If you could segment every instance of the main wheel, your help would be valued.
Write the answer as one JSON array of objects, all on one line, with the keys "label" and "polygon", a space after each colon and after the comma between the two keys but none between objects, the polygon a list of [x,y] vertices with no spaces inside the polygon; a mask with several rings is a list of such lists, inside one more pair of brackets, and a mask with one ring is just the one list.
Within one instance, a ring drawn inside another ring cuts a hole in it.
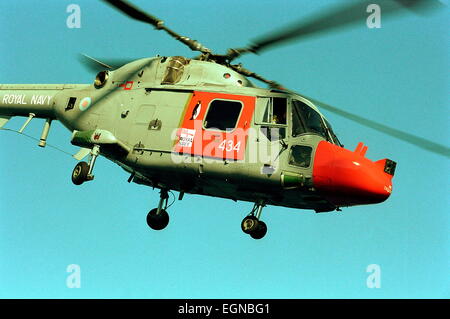
[{"label": "main wheel", "polygon": [[254,239],[260,239],[264,237],[266,235],[267,231],[267,225],[262,221],[258,221],[258,223],[257,227],[254,231],[250,233],[250,236]]},{"label": "main wheel", "polygon": [[85,162],[79,162],[75,167],[73,170],[72,175],[72,182],[76,185],[80,185],[87,180],[87,176],[89,171],[89,165]]},{"label": "main wheel", "polygon": [[165,228],[168,225],[169,221],[169,217],[168,213],[164,210],[161,210],[159,214],[156,214],[158,208],[154,208],[148,213],[147,218],[147,223],[149,227],[155,230],[161,230]]},{"label": "main wheel", "polygon": [[249,234],[250,234],[256,230],[258,226],[259,221],[258,220],[255,216],[251,215],[244,218],[241,224],[241,228],[244,233]]}]

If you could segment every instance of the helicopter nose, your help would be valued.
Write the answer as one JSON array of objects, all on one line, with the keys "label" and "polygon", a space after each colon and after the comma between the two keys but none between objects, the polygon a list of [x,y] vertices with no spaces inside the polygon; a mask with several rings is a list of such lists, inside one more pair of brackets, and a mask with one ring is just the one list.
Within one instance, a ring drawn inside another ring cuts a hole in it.
[{"label": "helicopter nose", "polygon": [[388,159],[385,159],[374,162],[364,157],[368,147],[359,142],[354,152],[324,141],[320,141],[316,150],[313,169],[313,184],[317,191],[321,193],[323,197],[336,206],[349,206],[380,203],[384,201],[391,195],[392,189],[392,179],[395,171],[396,163]]}]

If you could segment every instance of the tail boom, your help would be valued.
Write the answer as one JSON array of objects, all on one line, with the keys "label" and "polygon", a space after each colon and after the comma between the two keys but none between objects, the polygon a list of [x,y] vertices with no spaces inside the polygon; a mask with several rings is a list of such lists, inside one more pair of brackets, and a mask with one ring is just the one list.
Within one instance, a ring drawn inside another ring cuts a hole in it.
[{"label": "tail boom", "polygon": [[54,108],[56,104],[55,97],[61,91],[65,89],[74,88],[76,85],[46,84],[0,84],[0,115],[2,118],[6,118],[14,116],[29,116],[30,113],[39,118],[56,119]]}]

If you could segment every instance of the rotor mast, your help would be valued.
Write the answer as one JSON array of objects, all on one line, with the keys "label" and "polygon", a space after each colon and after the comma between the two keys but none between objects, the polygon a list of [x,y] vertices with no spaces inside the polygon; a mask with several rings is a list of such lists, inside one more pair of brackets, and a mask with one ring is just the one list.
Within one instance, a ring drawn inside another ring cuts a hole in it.
[{"label": "rotor mast", "polygon": [[198,41],[179,34],[164,25],[164,21],[152,15],[145,12],[124,0],[103,0],[111,5],[131,18],[152,25],[158,30],[163,30],[176,40],[181,42],[187,46],[193,51],[199,51],[201,54],[193,59],[212,62],[224,65],[245,76],[254,78],[268,84],[271,88],[282,89],[280,85],[274,81],[268,80],[258,74],[247,69],[243,68],[241,64],[231,65],[230,62],[244,53],[251,52],[256,53],[256,50],[252,46],[245,48],[228,49],[227,53],[223,55],[215,54],[208,48]]}]

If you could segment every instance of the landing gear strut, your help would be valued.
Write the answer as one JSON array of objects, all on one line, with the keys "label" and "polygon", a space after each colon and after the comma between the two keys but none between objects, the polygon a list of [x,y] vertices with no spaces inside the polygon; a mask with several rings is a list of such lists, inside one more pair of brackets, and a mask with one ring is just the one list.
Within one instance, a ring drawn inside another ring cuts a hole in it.
[{"label": "landing gear strut", "polygon": [[83,183],[94,179],[93,170],[95,163],[96,159],[100,153],[100,148],[98,145],[94,145],[90,153],[90,158],[89,163],[83,162],[81,162],[77,163],[77,164],[73,170],[72,175],[72,182],[76,185],[80,185]]},{"label": "landing gear strut", "polygon": [[157,208],[152,209],[147,216],[147,223],[149,227],[155,230],[162,230],[168,225],[169,221],[169,216],[167,212],[166,212],[168,200],[168,193],[167,189],[161,189],[160,194],[160,200]]},{"label": "landing gear strut", "polygon": [[241,228],[244,233],[249,234],[252,238],[257,239],[261,239],[266,235],[267,231],[267,227],[264,222],[260,220],[262,209],[265,205],[261,202],[256,202],[252,210],[249,215],[244,218],[241,224]]}]

